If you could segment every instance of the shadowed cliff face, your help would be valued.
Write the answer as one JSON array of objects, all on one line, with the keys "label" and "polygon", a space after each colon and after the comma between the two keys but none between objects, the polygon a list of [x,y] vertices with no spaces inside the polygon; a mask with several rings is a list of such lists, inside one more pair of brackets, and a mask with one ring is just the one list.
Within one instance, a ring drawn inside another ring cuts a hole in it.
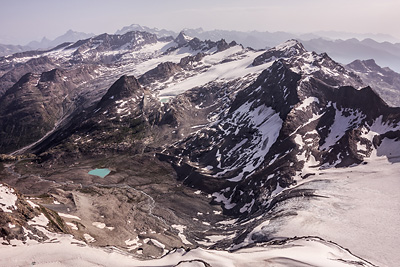
[{"label": "shadowed cliff face", "polygon": [[94,70],[89,67],[79,67],[74,70],[64,70],[56,69],[40,74],[29,73],[25,75],[11,88],[0,98],[0,123],[1,127],[0,150],[3,153],[9,153],[17,149],[30,144],[38,140],[49,132],[66,116],[76,107],[75,99],[78,93],[77,90],[78,85],[88,78]]}]

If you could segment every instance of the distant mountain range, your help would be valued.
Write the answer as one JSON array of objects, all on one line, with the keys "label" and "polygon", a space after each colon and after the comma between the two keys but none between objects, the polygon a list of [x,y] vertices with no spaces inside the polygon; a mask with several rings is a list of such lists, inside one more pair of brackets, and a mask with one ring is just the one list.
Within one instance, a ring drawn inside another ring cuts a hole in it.
[{"label": "distant mountain range", "polygon": [[4,56],[11,55],[15,53],[18,53],[26,51],[32,50],[32,48],[28,46],[14,45],[0,44],[0,56]]},{"label": "distant mountain range", "polygon": [[41,49],[52,48],[57,46],[65,42],[77,42],[75,41],[86,39],[91,37],[95,35],[96,34],[90,33],[77,32],[72,30],[68,30],[66,33],[58,37],[53,40],[50,40],[45,37],[44,36],[40,42],[36,41],[33,41],[27,44],[27,46],[32,48],[35,49]]},{"label": "distant mountain range", "polygon": [[340,63],[347,64],[357,59],[362,60],[374,59],[380,66],[389,67],[397,72],[400,72],[400,43],[378,42],[372,39],[365,39],[361,41],[354,39],[330,41],[320,38],[302,42],[307,49],[319,53],[326,52],[334,59]]},{"label": "distant mountain range", "polygon": [[190,36],[197,37],[205,40],[209,39],[215,41],[223,38],[228,42],[235,40],[246,47],[251,47],[257,49],[262,49],[275,46],[290,39],[296,39],[301,41],[307,50],[314,51],[318,53],[326,52],[335,60],[343,64],[347,64],[357,59],[364,60],[373,59],[381,66],[389,67],[395,71],[400,72],[400,43],[383,42],[379,42],[371,38],[361,40],[354,38],[344,40],[340,39],[333,40],[327,38],[327,35],[310,34],[304,35],[299,35],[283,32],[260,32],[254,31],[250,32],[228,31],[223,30],[205,31],[201,29],[186,29],[185,33]]},{"label": "distant mountain range", "polygon": [[[335,60],[343,64],[347,64],[357,59],[362,60],[374,59],[381,66],[389,67],[397,72],[400,72],[400,45],[399,40],[389,35],[379,34],[360,34],[341,32],[327,31],[323,31],[307,34],[296,34],[285,32],[265,32],[253,31],[247,32],[239,31],[217,30],[206,31],[201,28],[195,29],[184,29],[185,33],[190,36],[205,40],[217,41],[223,38],[228,42],[235,41],[246,47],[251,47],[255,49],[263,49],[275,46],[290,39],[296,39],[301,41],[307,50],[314,51],[318,53],[326,52]],[[159,37],[168,36],[176,37],[178,33],[162,29],[152,28],[133,24],[117,31],[116,34],[122,34],[131,31],[146,31],[155,34]]]},{"label": "distant mountain range", "polygon": [[86,39],[95,35],[93,33],[89,33],[77,32],[69,29],[66,33],[58,37],[53,40],[50,40],[45,37],[43,37],[41,41],[32,41],[25,45],[24,46],[18,45],[0,44],[0,57],[10,55],[16,53],[33,50],[49,49],[57,46],[63,43],[68,42],[75,42],[79,40]]},{"label": "distant mountain range", "polygon": [[[251,47],[255,49],[263,49],[273,47],[290,39],[296,39],[302,42],[306,49],[320,53],[326,52],[335,60],[343,64],[348,64],[356,59],[363,60],[373,59],[381,66],[388,67],[397,72],[400,72],[400,44],[398,39],[389,35],[379,34],[359,34],[342,32],[324,31],[306,34],[296,34],[285,32],[267,32],[253,31],[245,32],[241,31],[213,30],[207,31],[200,28],[195,29],[183,29],[186,35],[204,40],[217,41],[224,38],[227,42],[235,41],[245,47]],[[90,33],[86,33],[69,30],[64,35],[60,36],[53,40],[50,40],[45,37],[39,42],[34,40],[25,46],[0,44],[0,56],[5,56],[20,52],[39,49],[46,49],[55,47],[65,42],[74,42],[92,37],[94,34]],[[115,34],[121,35],[131,31],[144,31],[155,34],[159,38],[168,36],[177,37],[179,33],[174,31],[164,29],[152,28],[135,24],[133,24],[116,31]]]},{"label": "distant mountain range", "polygon": [[[265,48],[265,43],[271,42],[271,47],[290,39],[310,40],[313,39],[322,38],[328,40],[335,40],[340,39],[345,40],[355,38],[359,40],[372,39],[378,42],[388,42],[395,43],[400,42],[400,39],[394,37],[386,34],[375,34],[369,33],[363,34],[346,32],[330,31],[321,31],[309,33],[298,34],[280,31],[275,32],[245,31],[223,30],[205,30],[201,28],[192,29],[186,28],[182,30],[187,34],[204,40],[208,39],[216,41],[223,35],[225,39],[238,42],[245,46],[249,46],[255,48]],[[164,29],[152,28],[135,24],[126,26],[114,33],[117,34],[123,34],[129,31],[144,31],[153,33],[160,37],[165,36],[177,36],[178,32]],[[259,44],[254,42],[256,39]],[[231,40],[230,38],[235,38]]]},{"label": "distant mountain range", "polygon": [[116,31],[115,34],[117,34],[121,35],[131,31],[144,31],[149,32],[155,34],[159,37],[164,37],[171,36],[175,37],[179,34],[178,33],[173,31],[162,29],[161,30],[157,28],[150,28],[146,26],[142,26],[138,24],[131,24],[131,25],[123,27],[122,29]]}]

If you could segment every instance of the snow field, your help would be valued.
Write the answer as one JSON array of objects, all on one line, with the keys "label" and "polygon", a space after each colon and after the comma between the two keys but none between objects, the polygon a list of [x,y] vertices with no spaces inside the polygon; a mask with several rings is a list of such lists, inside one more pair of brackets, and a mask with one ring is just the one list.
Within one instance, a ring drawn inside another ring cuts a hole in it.
[{"label": "snow field", "polygon": [[2,250],[4,254],[0,259],[0,263],[5,266],[28,266],[33,265],[42,267],[47,266],[57,267],[72,266],[80,267],[95,266],[113,266],[117,267],[134,266],[174,266],[180,262],[187,261],[184,266],[198,266],[199,260],[205,261],[214,267],[233,267],[260,266],[260,263],[265,263],[261,266],[322,266],[327,267],[358,266],[362,263],[366,266],[372,266],[349,253],[349,252],[331,243],[315,238],[308,238],[304,239],[294,240],[282,245],[259,246],[241,249],[232,253],[224,251],[198,249],[193,249],[187,252],[181,248],[159,259],[145,261],[136,259],[115,249],[102,249],[74,244],[73,240],[65,240],[59,243],[46,243],[27,246],[7,247]]},{"label": "snow field", "polygon": [[0,184],[0,209],[4,212],[12,212],[12,211],[17,209],[16,202],[18,198],[16,194],[13,192],[15,192],[14,189],[9,187],[2,184]]},{"label": "snow field", "polygon": [[[202,62],[207,65],[211,64],[208,70],[195,75],[186,79],[181,82],[167,86],[166,88],[160,91],[160,96],[175,96],[195,87],[201,86],[216,80],[229,81],[237,78],[238,77],[244,77],[248,75],[261,73],[261,71],[269,67],[273,63],[268,63],[254,67],[251,65],[254,59],[263,52],[244,51],[240,46],[235,46],[221,52],[219,52],[213,55],[206,55]],[[219,62],[223,59],[226,59],[226,55],[232,58],[233,61],[223,63]],[[237,57],[236,53],[241,53],[241,57]]]},{"label": "snow field", "polygon": [[378,151],[387,153],[386,149],[393,150],[393,145],[398,148],[398,144],[393,144],[392,140],[384,139],[381,145],[370,158],[365,159],[367,164],[346,168],[338,168],[326,169],[322,171],[315,169],[318,175],[304,180],[296,187],[316,190],[315,194],[322,197],[307,199],[296,198],[288,200],[276,207],[272,213],[284,215],[294,211],[297,215],[285,216],[278,216],[259,225],[246,239],[244,245],[253,242],[251,236],[255,233],[277,238],[299,236],[318,236],[326,240],[330,240],[347,248],[353,253],[380,266],[396,266],[400,259],[398,248],[400,244],[400,192],[397,188],[400,188],[400,153],[399,149],[389,160],[397,159],[397,163],[392,163],[385,157],[377,156]]}]

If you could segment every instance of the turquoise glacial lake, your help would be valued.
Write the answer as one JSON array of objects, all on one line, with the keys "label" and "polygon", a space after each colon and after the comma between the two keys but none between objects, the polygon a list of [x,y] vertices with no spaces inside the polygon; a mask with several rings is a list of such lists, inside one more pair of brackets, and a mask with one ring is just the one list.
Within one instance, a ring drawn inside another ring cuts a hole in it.
[{"label": "turquoise glacial lake", "polygon": [[89,171],[88,174],[98,176],[102,178],[103,178],[108,175],[111,171],[110,170],[106,168],[102,169],[97,169],[96,167],[96,169]]}]

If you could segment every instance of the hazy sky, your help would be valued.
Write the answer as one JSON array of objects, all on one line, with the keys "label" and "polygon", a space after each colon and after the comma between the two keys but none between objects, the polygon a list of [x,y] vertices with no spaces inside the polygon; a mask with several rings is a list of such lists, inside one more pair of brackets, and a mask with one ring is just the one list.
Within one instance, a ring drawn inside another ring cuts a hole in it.
[{"label": "hazy sky", "polygon": [[400,38],[400,0],[256,0],[146,0],[142,1],[130,0],[0,0],[0,43],[14,43],[25,44],[32,40],[40,40],[43,36],[52,39],[63,34],[70,29],[83,32],[99,34],[104,32],[113,33],[120,28],[134,23],[150,27],[163,28],[178,31],[184,28],[194,28],[201,27],[206,30],[220,29],[235,30],[282,31],[301,33],[324,30],[330,30],[363,33],[385,33]]}]

